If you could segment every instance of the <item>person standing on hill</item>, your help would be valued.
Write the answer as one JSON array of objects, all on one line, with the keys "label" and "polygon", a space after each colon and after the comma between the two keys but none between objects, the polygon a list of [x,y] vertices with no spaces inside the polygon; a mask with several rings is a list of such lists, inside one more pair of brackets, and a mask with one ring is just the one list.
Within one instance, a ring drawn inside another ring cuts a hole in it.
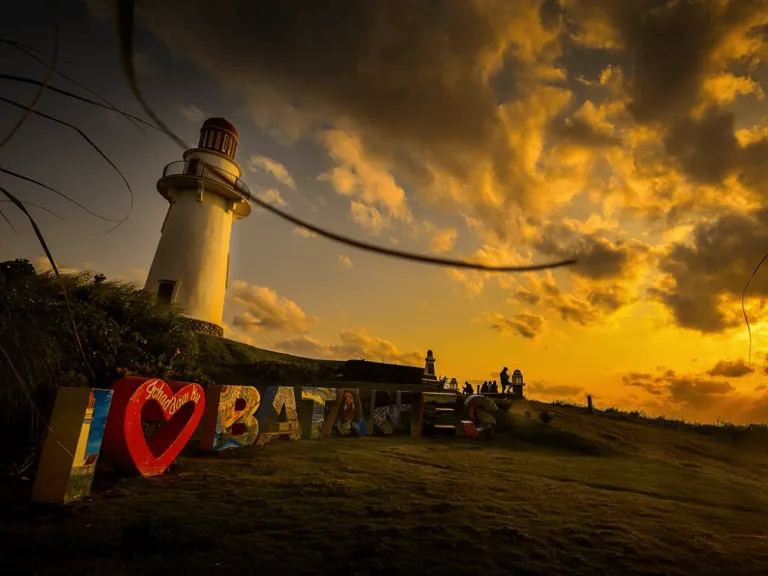
[{"label": "person standing on hill", "polygon": [[505,365],[500,373],[500,377],[502,388],[502,394],[506,392],[506,390],[509,386],[509,382],[510,378],[508,373],[508,369]]}]

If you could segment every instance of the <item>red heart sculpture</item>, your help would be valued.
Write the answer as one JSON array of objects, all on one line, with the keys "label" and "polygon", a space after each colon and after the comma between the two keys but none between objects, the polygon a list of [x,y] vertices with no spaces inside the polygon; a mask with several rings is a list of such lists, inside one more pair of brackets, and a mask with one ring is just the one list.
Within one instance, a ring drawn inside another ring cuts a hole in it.
[{"label": "red heart sculpture", "polygon": [[[125,377],[112,386],[114,393],[102,443],[102,449],[111,462],[121,471],[148,477],[162,474],[178,456],[191,438],[203,415],[205,404],[205,393],[199,384],[180,382],[167,383],[161,380],[136,377]],[[144,434],[142,420],[152,422],[163,422],[168,423],[161,428],[147,441]]]}]

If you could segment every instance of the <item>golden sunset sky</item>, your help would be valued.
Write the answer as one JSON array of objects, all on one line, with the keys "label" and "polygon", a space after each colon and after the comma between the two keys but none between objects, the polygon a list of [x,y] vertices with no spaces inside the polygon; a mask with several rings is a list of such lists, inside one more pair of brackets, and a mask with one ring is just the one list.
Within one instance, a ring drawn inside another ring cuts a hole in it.
[{"label": "golden sunset sky", "polygon": [[[435,350],[437,374],[475,382],[497,377],[502,366],[523,370],[529,398],[583,401],[590,392],[597,404],[704,421],[760,421],[768,419],[768,324],[764,313],[768,268],[756,274],[745,302],[752,329],[752,364],[748,366],[749,340],[741,309],[741,293],[754,267],[768,251],[768,39],[768,3],[762,0],[468,0],[264,1],[140,0],[135,60],[147,100],[174,131],[193,144],[205,117],[223,116],[240,129],[239,163],[253,192],[295,215],[344,234],[398,248],[496,264],[540,263],[576,255],[580,265],[547,273],[483,274],[411,264],[354,250],[305,233],[260,210],[234,226],[226,321],[227,336],[262,347],[318,358],[354,358],[421,365],[427,348]],[[114,233],[99,235],[112,226],[27,183],[0,175],[0,184],[62,216],[35,211],[61,266],[144,282],[167,206],[154,187],[164,165],[181,158],[181,150],[160,133],[139,129],[116,114],[47,93],[39,109],[79,125],[119,166],[135,193],[131,219]],[[73,132],[34,117],[0,153],[0,165],[53,185],[100,214],[119,219],[128,208],[128,190],[113,170]],[[144,117],[119,70],[112,2],[91,0],[61,7],[61,70],[123,109]],[[42,1],[17,5],[0,26],[0,36],[52,52],[54,20]],[[39,263],[42,252],[21,215],[6,209],[19,234],[0,221],[0,258],[26,257]],[[7,73],[42,79],[45,67],[4,44],[0,64]],[[6,96],[28,103],[36,88],[4,82]],[[19,119],[19,109],[0,107],[2,134]],[[83,90],[55,76],[51,84],[88,96]]]}]

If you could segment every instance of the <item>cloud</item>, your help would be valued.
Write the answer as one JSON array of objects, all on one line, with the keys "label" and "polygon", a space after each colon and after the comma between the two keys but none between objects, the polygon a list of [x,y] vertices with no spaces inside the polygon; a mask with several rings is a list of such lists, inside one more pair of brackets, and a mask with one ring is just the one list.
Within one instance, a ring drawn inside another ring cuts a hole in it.
[{"label": "cloud", "polygon": [[243,308],[243,313],[234,315],[232,323],[233,327],[243,332],[250,333],[265,331],[279,331],[300,334],[307,333],[312,325],[316,323],[319,319],[313,316],[309,316],[294,302],[278,295],[276,291],[268,287],[254,286],[239,280],[232,282],[229,298],[231,302]]},{"label": "cloud", "polygon": [[354,199],[350,204],[350,210],[352,218],[357,224],[375,234],[379,233],[383,228],[389,226],[389,221],[373,206],[367,205]]},{"label": "cloud", "polygon": [[550,384],[544,381],[536,380],[528,383],[526,387],[526,393],[531,396],[564,399],[571,399],[585,394],[585,389],[581,387],[577,386],[561,384]]},{"label": "cloud", "polygon": [[348,256],[344,255],[339,255],[338,259],[339,261],[339,265],[343,268],[352,268],[353,265],[351,260]]},{"label": "cloud", "polygon": [[644,265],[651,252],[651,247],[636,240],[625,240],[621,238],[614,242],[608,240],[605,236],[606,231],[599,230],[591,233],[582,233],[565,226],[547,225],[534,241],[534,246],[540,253],[561,259],[576,257],[579,263],[569,270],[575,275],[595,280],[615,279],[628,276],[632,268]]},{"label": "cloud", "polygon": [[722,376],[728,378],[736,378],[745,376],[754,372],[754,368],[750,367],[745,360],[739,359],[735,361],[723,360],[717,362],[713,368],[707,371],[707,374],[711,376]]},{"label": "cloud", "polygon": [[543,279],[537,273],[525,274],[528,286],[521,286],[512,292],[510,301],[525,304],[529,306],[537,306],[555,313],[565,322],[571,322],[583,326],[588,326],[602,322],[637,300],[637,296],[629,289],[622,284],[616,282],[596,283],[590,281],[580,282],[573,282],[573,291],[569,293],[563,292],[556,284],[554,276],[550,273],[545,274]]},{"label": "cloud", "polygon": [[487,314],[482,318],[490,324],[490,328],[502,333],[514,332],[526,339],[532,340],[537,338],[541,333],[545,324],[544,317],[535,314],[522,312],[508,318],[499,313]]},{"label": "cloud", "polygon": [[195,106],[189,104],[189,106],[182,107],[180,111],[183,116],[192,122],[197,124],[201,124],[208,116],[201,110]]},{"label": "cloud", "polygon": [[[47,257],[43,256],[32,258],[32,263],[38,273],[43,273],[52,271],[52,267]],[[83,267],[78,268],[62,266],[59,262],[56,262],[56,266],[60,274],[76,274],[90,269],[90,264],[88,263]]]},{"label": "cloud", "polygon": [[293,229],[293,233],[303,238],[311,238],[318,237],[318,235],[310,230],[302,227],[296,227]]},{"label": "cloud", "polygon": [[275,206],[282,207],[286,205],[286,201],[282,197],[281,193],[276,189],[272,188],[270,189],[262,189],[255,195],[260,199],[265,202],[271,204]]},{"label": "cloud", "polygon": [[410,222],[411,216],[405,192],[395,181],[385,160],[378,158],[363,149],[363,145],[358,136],[341,130],[329,130],[323,134],[323,141],[336,165],[333,169],[319,176],[319,180],[329,182],[339,194],[346,196],[356,195],[368,204],[382,207],[388,215]]},{"label": "cloud", "polygon": [[453,249],[458,235],[456,228],[448,228],[435,231],[432,236],[430,243],[430,249],[434,252],[447,252]]},{"label": "cloud", "polygon": [[[743,324],[739,302],[746,283],[758,262],[763,258],[768,240],[768,209],[762,208],[749,212],[728,211],[714,219],[700,223],[694,229],[689,239],[671,244],[659,260],[662,275],[649,291],[649,295],[665,305],[679,326],[704,333],[720,333]],[[751,322],[758,322],[762,312],[762,304],[758,298],[768,296],[768,277],[762,272],[756,275],[750,285],[746,305]]]},{"label": "cloud", "polygon": [[248,169],[253,172],[263,171],[271,175],[278,181],[293,189],[297,188],[296,187],[295,181],[284,165],[270,158],[258,155],[252,155],[248,160]]},{"label": "cloud", "polygon": [[403,351],[390,341],[369,335],[366,329],[343,330],[339,332],[339,344],[327,344],[307,336],[299,336],[286,339],[275,344],[276,349],[287,353],[312,357],[328,359],[365,359],[369,361],[421,366],[425,355],[422,350]]},{"label": "cloud", "polygon": [[655,375],[644,373],[626,373],[622,378],[624,385],[639,388],[654,396],[659,397],[673,405],[681,405],[696,409],[704,409],[714,406],[723,398],[733,395],[735,388],[727,381],[708,378],[693,374],[679,374],[670,369],[662,369]]}]

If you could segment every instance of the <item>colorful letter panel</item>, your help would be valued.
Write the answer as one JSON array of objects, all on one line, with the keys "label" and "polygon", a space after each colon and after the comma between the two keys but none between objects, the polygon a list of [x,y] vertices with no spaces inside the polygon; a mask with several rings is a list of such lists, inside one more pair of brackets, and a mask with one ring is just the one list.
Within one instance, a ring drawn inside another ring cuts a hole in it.
[{"label": "colorful letter panel", "polygon": [[257,440],[257,445],[262,445],[279,438],[285,438],[298,441],[301,437],[301,431],[298,419],[294,388],[286,386],[269,386],[263,394],[261,405],[257,413],[257,417],[260,433]]},{"label": "colorful letter panel", "polygon": [[337,388],[303,387],[301,390],[299,416],[301,422],[302,434],[302,438],[319,439],[323,438],[323,427],[336,401],[337,393]]},{"label": "colorful letter panel", "polygon": [[206,407],[201,422],[199,448],[204,451],[218,451],[249,446],[255,442],[259,434],[259,424],[255,414],[260,405],[260,394],[256,388],[249,386],[226,386],[210,385],[206,391]]},{"label": "colorful letter panel", "polygon": [[451,393],[436,393],[422,392],[421,413],[421,435],[425,436],[440,435],[452,435],[456,433],[458,395]]},{"label": "colorful letter panel", "polygon": [[89,494],[101,445],[107,418],[113,394],[111,390],[65,387],[59,387],[48,432],[36,476],[31,499],[36,502],[63,503],[81,499]]},{"label": "colorful letter panel", "polygon": [[406,391],[397,391],[395,400],[390,391],[382,390],[373,390],[371,398],[370,418],[372,434],[388,436],[394,433],[410,433],[411,417],[411,412],[414,393]]},{"label": "colorful letter panel", "polygon": [[464,403],[464,409],[467,419],[460,422],[460,427],[457,431],[461,434],[472,437],[477,437],[481,435],[489,437],[495,428],[496,424],[495,419],[491,413],[498,409],[493,399],[482,395],[471,395]]},{"label": "colorful letter panel", "polygon": [[337,388],[336,400],[323,426],[323,437],[327,438],[334,436],[358,436],[365,435],[367,431],[364,412],[358,389],[344,388]]},{"label": "colorful letter panel", "polygon": [[[127,376],[113,385],[114,397],[104,436],[104,451],[115,466],[125,472],[148,477],[162,474],[172,463],[185,447],[200,422],[205,406],[204,390],[199,384],[176,382],[167,383],[161,380]],[[148,441],[144,434],[142,421],[165,423]]]}]

